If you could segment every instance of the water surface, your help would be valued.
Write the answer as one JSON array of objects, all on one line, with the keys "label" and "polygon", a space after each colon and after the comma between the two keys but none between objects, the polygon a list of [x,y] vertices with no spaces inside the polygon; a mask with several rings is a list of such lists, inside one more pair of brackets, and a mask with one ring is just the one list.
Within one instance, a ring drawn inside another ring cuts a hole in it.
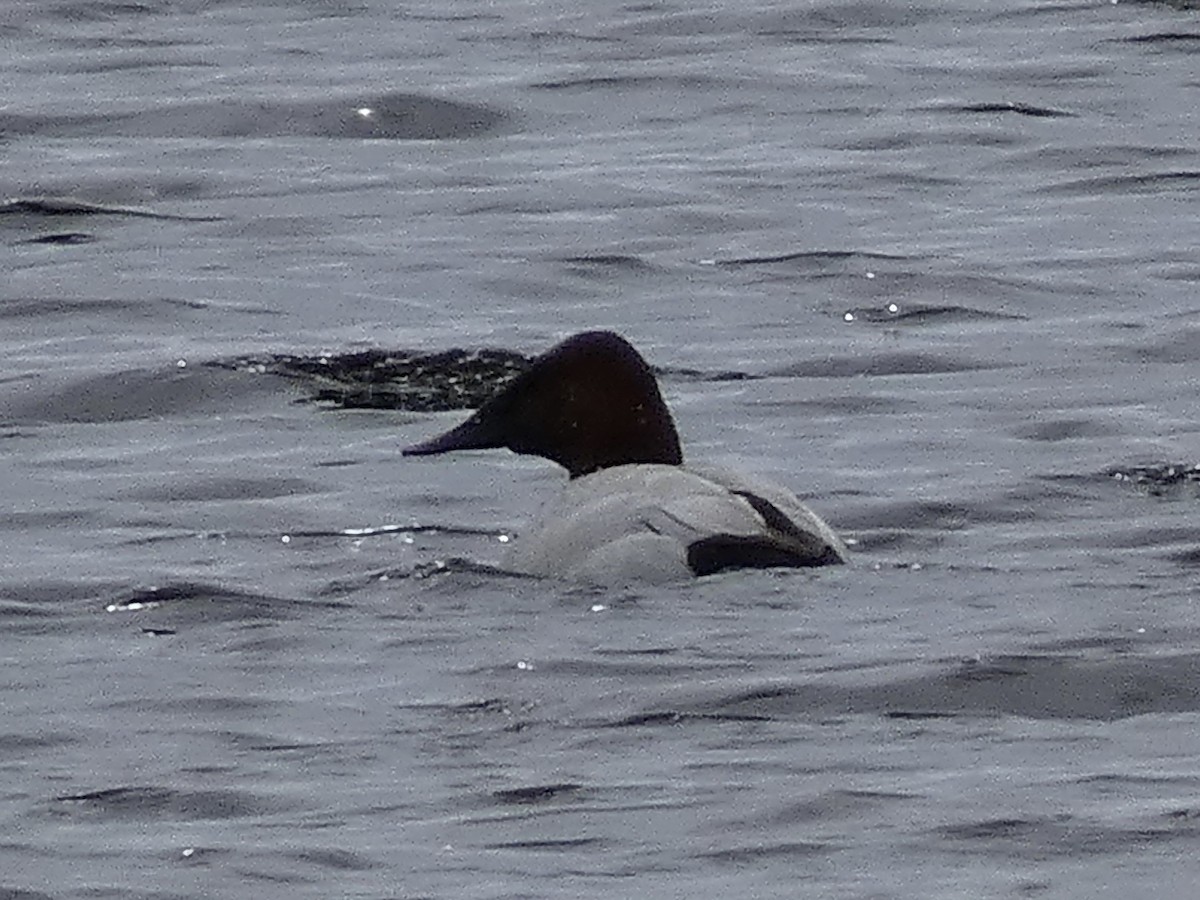
[{"label": "water surface", "polygon": [[[682,4],[90,3],[13,1],[3,21],[0,204],[0,485],[0,651],[4,655],[0,892],[15,897],[776,897],[1193,897],[1200,816],[1197,488],[1200,138],[1196,8],[1186,3]],[[854,542],[855,565],[828,571],[732,573],[668,588],[605,591],[497,574],[501,550],[563,482],[551,464],[496,452],[416,461],[397,452],[464,414],[317,403],[322,378],[286,378],[267,362],[349,353],[494,348],[528,354],[592,326],[621,331],[659,368],[689,456],[751,469],[791,485]]]}]

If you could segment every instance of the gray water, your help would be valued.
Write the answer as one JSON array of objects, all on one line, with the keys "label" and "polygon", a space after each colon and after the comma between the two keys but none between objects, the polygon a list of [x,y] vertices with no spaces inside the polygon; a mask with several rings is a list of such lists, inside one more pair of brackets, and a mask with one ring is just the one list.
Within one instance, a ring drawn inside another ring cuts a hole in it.
[{"label": "gray water", "polygon": [[[1200,875],[1200,542],[1196,483],[1164,467],[1197,463],[1200,342],[1200,22],[1191,3],[1025,2],[691,4],[5,1],[0,17],[0,313],[0,653],[2,660],[0,898],[441,897],[1193,898]],[[227,360],[285,354],[498,347],[536,353],[574,330],[618,329],[658,365],[689,456],[756,471],[792,486],[853,542],[854,565],[835,570],[734,573],[668,588],[608,592],[496,573],[501,548],[563,483],[552,464],[497,452],[402,460],[398,449],[463,417],[312,404],[309,386]]]}]

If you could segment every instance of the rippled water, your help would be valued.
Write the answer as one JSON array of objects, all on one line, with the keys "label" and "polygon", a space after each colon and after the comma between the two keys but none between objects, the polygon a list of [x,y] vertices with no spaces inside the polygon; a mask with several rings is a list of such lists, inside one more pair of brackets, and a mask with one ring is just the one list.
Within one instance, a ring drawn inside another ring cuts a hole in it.
[{"label": "rippled water", "polygon": [[[1,17],[0,198],[0,385],[0,652],[4,653],[0,897],[798,897],[1193,897],[1200,867],[1198,432],[1200,127],[1199,24],[1194,3],[860,3],[728,4],[24,2],[9,0]],[[612,592],[506,576],[489,565],[563,479],[549,463],[497,453],[401,460],[398,449],[463,415],[317,403],[325,354],[491,347],[531,354],[585,326],[620,330],[658,366],[689,455],[759,471],[794,487],[854,542],[855,565],[829,571],[732,573],[676,587]],[[301,378],[280,375],[279,359],[309,360]]]}]

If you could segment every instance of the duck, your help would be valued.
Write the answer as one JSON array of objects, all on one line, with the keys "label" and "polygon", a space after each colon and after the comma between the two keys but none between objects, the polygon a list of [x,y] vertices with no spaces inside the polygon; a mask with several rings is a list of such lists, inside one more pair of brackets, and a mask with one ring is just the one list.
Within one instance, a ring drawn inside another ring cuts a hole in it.
[{"label": "duck", "polygon": [[678,432],[650,365],[626,339],[613,331],[588,331],[571,336],[534,359],[528,368],[497,392],[466,420],[441,434],[402,449],[405,456],[428,456],[460,451],[504,448],[549,460],[565,468],[568,480],[561,496],[544,510],[540,521],[508,546],[502,568],[522,574],[604,585],[678,582],[738,569],[823,567],[848,562],[847,546],[831,527],[788,489],[757,477],[703,464],[685,464]]}]

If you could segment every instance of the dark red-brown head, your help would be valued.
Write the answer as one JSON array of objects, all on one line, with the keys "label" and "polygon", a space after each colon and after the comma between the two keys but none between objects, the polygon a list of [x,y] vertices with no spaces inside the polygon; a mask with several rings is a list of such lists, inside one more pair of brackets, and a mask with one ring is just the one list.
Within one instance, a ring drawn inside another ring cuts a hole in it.
[{"label": "dark red-brown head", "polygon": [[682,464],[682,453],[672,417],[661,396],[654,374],[639,353],[623,338],[611,331],[578,333],[535,359],[530,368],[490,399],[468,420],[441,435],[404,449],[405,455],[428,455],[458,450],[506,447],[518,453],[542,456],[564,466],[572,479],[606,467],[635,463]]}]

